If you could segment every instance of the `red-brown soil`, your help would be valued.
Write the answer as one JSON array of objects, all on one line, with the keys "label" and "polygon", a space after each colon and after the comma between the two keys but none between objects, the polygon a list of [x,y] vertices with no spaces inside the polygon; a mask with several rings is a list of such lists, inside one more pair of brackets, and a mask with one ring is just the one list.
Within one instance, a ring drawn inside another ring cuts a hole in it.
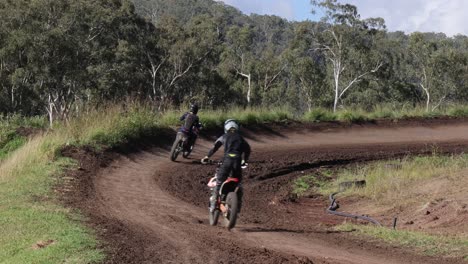
[{"label": "red-brown soil", "polygon": [[166,135],[160,138],[166,145],[143,150],[138,148],[119,154],[115,152],[97,153],[91,150],[67,148],[63,154],[80,159],[81,170],[70,172],[76,179],[65,200],[70,205],[81,210],[89,216],[88,224],[96,228],[98,234],[104,242],[103,246],[109,253],[108,263],[439,263],[464,263],[461,259],[422,256],[405,249],[374,241],[365,241],[345,232],[332,231],[329,227],[343,222],[343,218],[326,214],[325,210],[328,205],[327,197],[315,196],[298,199],[290,195],[292,181],[299,176],[325,167],[332,168],[349,164],[421,154],[428,154],[437,151],[441,153],[459,153],[468,151],[468,122],[456,120],[444,120],[426,121],[417,120],[394,124],[390,122],[361,125],[308,125],[276,126],[268,128],[244,129],[244,134],[254,148],[249,168],[244,172],[244,207],[237,226],[231,233],[222,227],[208,226],[207,202],[209,194],[206,184],[214,172],[215,166],[202,165],[197,161],[206,154],[215,138],[199,139],[192,159],[185,160],[180,157],[178,162],[170,162],[168,152],[172,138]]}]

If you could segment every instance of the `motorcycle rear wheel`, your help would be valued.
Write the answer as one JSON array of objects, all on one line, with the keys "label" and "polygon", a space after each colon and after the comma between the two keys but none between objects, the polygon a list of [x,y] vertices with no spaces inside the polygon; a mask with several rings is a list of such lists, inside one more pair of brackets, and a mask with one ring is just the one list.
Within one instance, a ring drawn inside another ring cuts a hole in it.
[{"label": "motorcycle rear wheel", "polygon": [[188,149],[190,150],[184,151],[182,154],[184,159],[185,157],[187,159],[191,153],[193,148],[193,146],[192,146]]},{"label": "motorcycle rear wheel", "polygon": [[188,139],[187,138],[188,142],[187,144],[190,144],[191,142],[191,144],[188,148],[187,150],[183,151],[183,157],[187,159],[193,150],[195,145],[195,141],[196,143],[195,139],[192,143],[191,141],[192,140]]}]

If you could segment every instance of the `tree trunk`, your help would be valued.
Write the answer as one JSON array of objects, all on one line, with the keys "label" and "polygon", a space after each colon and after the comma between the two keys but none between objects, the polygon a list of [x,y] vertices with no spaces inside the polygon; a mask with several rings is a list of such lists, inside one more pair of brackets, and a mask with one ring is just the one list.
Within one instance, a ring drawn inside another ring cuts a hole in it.
[{"label": "tree trunk", "polygon": [[335,92],[334,105],[333,110],[334,114],[336,112],[339,99],[340,92],[339,87],[340,69],[335,68],[334,73],[335,88]]},{"label": "tree trunk", "polygon": [[427,96],[426,105],[426,112],[429,112],[430,106],[430,99],[431,99],[430,95],[428,91],[426,91],[426,98]]},{"label": "tree trunk", "polygon": [[237,70],[237,73],[242,76],[246,78],[247,78],[248,84],[247,96],[246,98],[249,105],[250,105],[251,97],[251,74],[246,74]]},{"label": "tree trunk", "polygon": [[248,78],[248,86],[247,97],[247,101],[250,106],[251,96],[251,75],[249,74],[247,78]]},{"label": "tree trunk", "polygon": [[48,113],[49,119],[49,128],[53,128],[54,115],[53,110],[54,112],[54,102],[53,102],[51,94],[49,92],[48,99],[48,105],[46,109]]}]

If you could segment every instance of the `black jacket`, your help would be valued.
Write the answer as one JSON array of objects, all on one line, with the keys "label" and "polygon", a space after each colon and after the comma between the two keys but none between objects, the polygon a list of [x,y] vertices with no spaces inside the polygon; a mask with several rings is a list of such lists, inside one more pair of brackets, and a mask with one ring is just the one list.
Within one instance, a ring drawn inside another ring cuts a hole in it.
[{"label": "black jacket", "polygon": [[223,135],[216,140],[213,148],[208,152],[208,157],[210,157],[224,144],[224,152],[225,150],[224,156],[230,158],[242,158],[242,153],[244,156],[244,161],[247,162],[250,156],[251,150],[250,146],[240,134],[236,132],[228,132]]}]

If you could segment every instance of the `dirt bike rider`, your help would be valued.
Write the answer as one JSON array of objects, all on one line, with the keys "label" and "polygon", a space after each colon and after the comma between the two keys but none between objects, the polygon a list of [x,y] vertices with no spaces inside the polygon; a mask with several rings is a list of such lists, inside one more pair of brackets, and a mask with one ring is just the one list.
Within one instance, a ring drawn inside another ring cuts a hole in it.
[{"label": "dirt bike rider", "polygon": [[184,123],[179,130],[179,132],[182,132],[188,136],[188,146],[191,146],[195,141],[197,137],[197,133],[196,135],[193,131],[194,128],[202,129],[202,124],[200,123],[199,118],[197,115],[199,109],[198,104],[194,103],[190,105],[190,110],[182,115],[180,118],[180,121],[184,121]]},{"label": "dirt bike rider", "polygon": [[[250,146],[239,133],[239,125],[235,120],[229,119],[224,124],[224,130],[225,134],[220,137],[216,140],[213,148],[209,151],[208,155],[201,160],[202,164],[205,164],[209,162],[209,158],[224,144],[224,155],[221,167],[216,174],[217,179],[216,186],[213,190],[212,196],[210,198],[210,212],[214,211],[216,205],[216,201],[222,184],[227,178],[232,171],[232,178],[237,178],[242,182],[242,167],[247,165],[248,160],[250,156],[251,150]],[[239,192],[239,199],[240,201],[239,208],[241,207],[242,196],[242,192]],[[242,153],[244,157],[242,160]]]}]

